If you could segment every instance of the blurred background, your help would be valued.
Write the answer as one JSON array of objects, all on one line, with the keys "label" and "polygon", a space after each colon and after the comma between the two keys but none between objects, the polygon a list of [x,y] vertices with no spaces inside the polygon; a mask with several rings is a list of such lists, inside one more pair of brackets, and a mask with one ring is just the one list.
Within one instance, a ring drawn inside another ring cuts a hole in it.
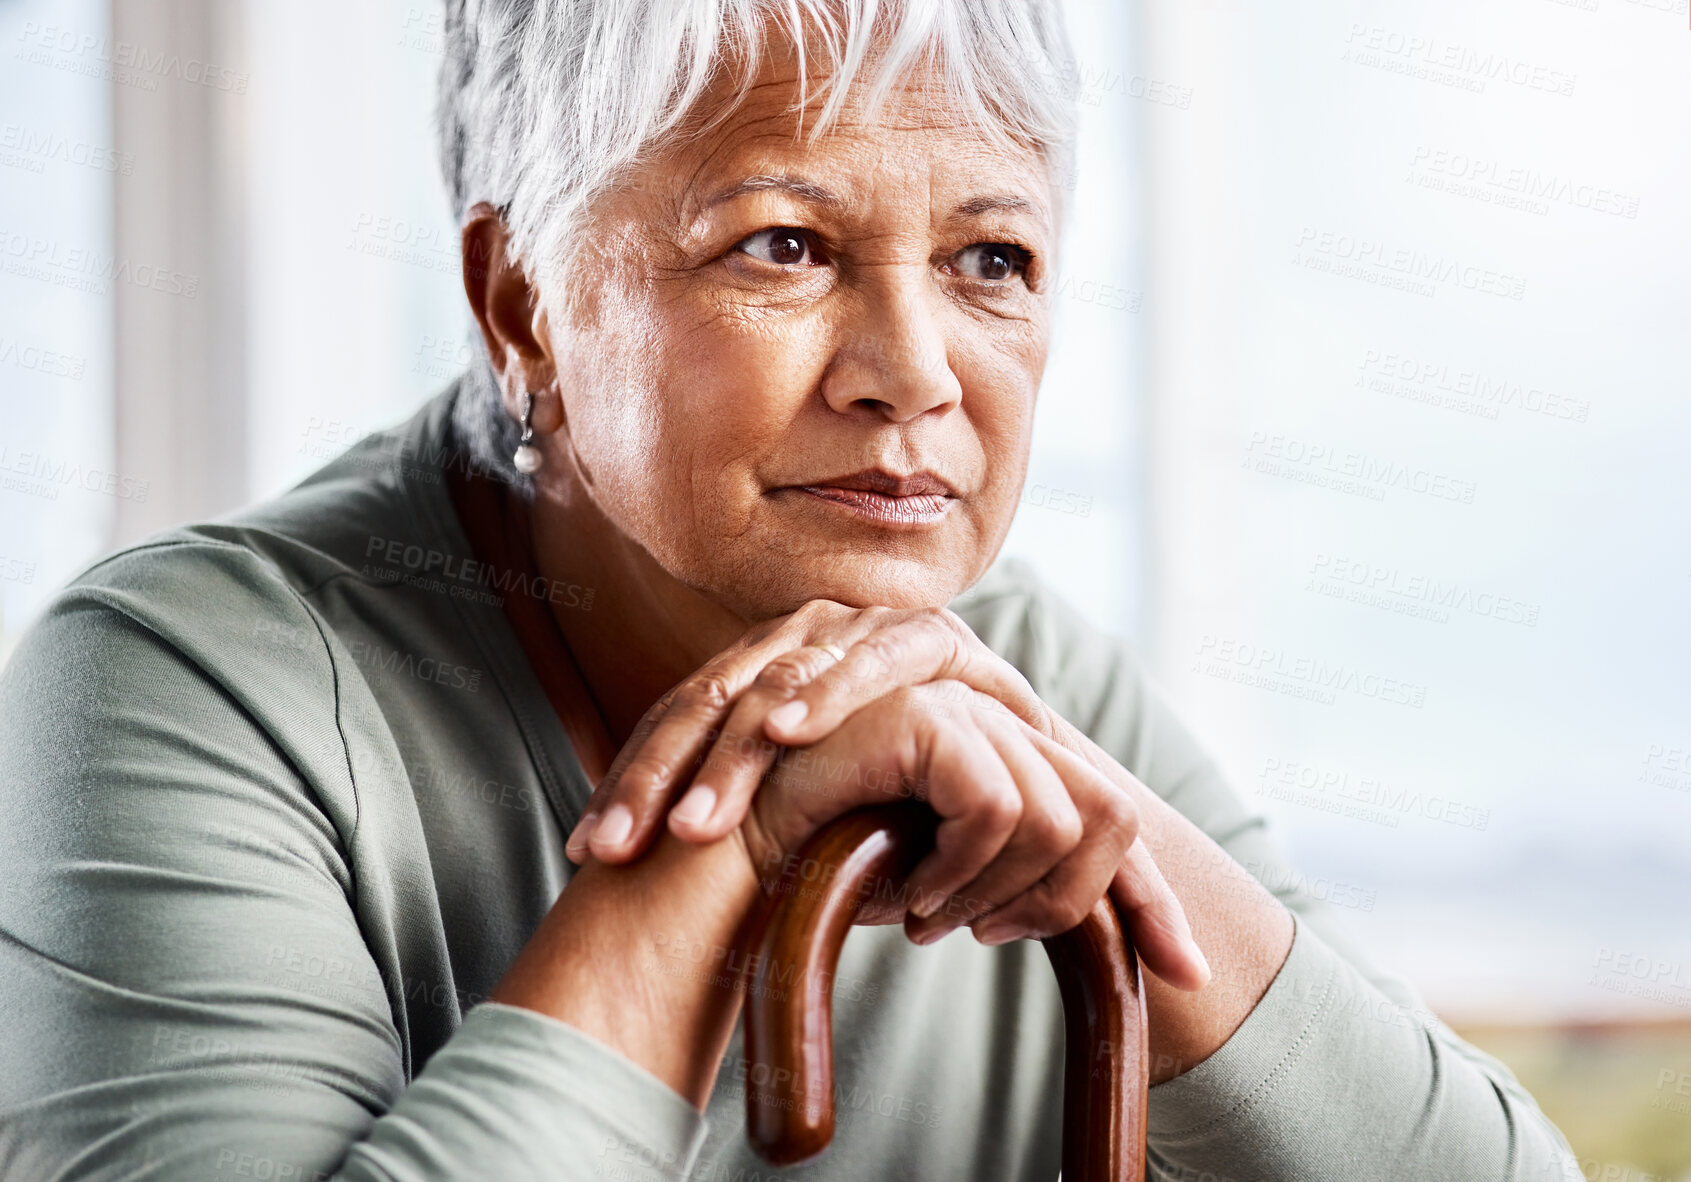
[{"label": "blurred background", "polygon": [[[1245,793],[1271,815],[1295,863],[1376,958],[1408,974],[1439,1014],[1514,1067],[1568,1134],[1590,1179],[1691,1179],[1691,364],[1691,22],[1685,0],[1288,0],[1069,0],[1076,59],[1045,79],[1081,104],[1083,139],[1030,479],[1010,543],[1099,624],[1130,639]],[[281,491],[366,432],[405,416],[468,362],[455,232],[437,176],[431,125],[442,16],[428,1],[0,0],[0,606],[7,649],[57,587],[100,554],[180,521],[214,515]]]}]

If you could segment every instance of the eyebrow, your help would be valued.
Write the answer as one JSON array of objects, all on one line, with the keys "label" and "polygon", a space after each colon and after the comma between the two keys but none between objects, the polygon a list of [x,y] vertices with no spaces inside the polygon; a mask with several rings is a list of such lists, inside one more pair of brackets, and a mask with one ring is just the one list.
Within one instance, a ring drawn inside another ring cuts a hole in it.
[{"label": "eyebrow", "polygon": [[[781,175],[757,174],[745,178],[733,185],[712,195],[702,205],[706,209],[754,192],[773,190],[788,192],[802,199],[833,208],[839,208],[846,204],[843,198],[820,185],[798,178]],[[947,221],[957,221],[1000,210],[1022,212],[1044,217],[1044,211],[1036,204],[1023,197],[1011,194],[995,194],[975,197],[959,204],[948,217]]]},{"label": "eyebrow", "polygon": [[950,216],[949,220],[960,220],[998,210],[1010,210],[1043,216],[1043,212],[1037,205],[1023,197],[1006,194],[975,197],[961,203]]},{"label": "eyebrow", "polygon": [[775,190],[789,192],[801,198],[830,207],[839,207],[845,204],[842,198],[822,186],[797,178],[778,175],[759,174],[747,177],[732,186],[713,195],[704,202],[703,208],[708,208],[753,192]]}]

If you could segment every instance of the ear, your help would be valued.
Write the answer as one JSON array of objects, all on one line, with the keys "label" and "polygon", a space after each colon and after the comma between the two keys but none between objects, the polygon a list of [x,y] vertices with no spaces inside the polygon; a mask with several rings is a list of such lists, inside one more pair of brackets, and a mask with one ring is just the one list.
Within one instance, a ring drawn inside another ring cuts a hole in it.
[{"label": "ear", "polygon": [[546,315],[521,267],[509,251],[509,232],[497,209],[487,202],[478,202],[469,210],[461,234],[462,269],[466,295],[482,333],[488,357],[501,386],[506,411],[515,418],[521,415],[521,394],[526,389],[534,398],[532,424],[538,434],[550,433],[562,426],[562,399],[556,387],[556,370],[546,329]]}]

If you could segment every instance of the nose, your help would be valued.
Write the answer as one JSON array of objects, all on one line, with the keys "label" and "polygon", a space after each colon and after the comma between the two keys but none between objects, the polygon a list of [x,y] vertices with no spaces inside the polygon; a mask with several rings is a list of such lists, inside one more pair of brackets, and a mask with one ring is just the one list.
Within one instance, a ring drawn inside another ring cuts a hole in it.
[{"label": "nose", "polygon": [[961,403],[962,389],[950,366],[941,318],[945,313],[941,295],[933,290],[923,268],[910,268],[920,274],[887,275],[856,304],[822,381],[824,399],[839,414],[872,413],[894,423],[904,423],[931,412],[942,412]]}]

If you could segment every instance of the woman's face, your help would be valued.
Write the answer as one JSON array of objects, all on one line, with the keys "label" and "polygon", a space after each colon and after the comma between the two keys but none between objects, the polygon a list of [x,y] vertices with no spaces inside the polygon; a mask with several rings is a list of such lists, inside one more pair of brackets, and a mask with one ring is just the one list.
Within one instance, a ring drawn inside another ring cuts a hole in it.
[{"label": "woman's face", "polygon": [[609,519],[674,577],[748,620],[783,614],[812,598],[894,606],[942,605],[978,578],[996,554],[1010,523],[1024,476],[1036,393],[1048,348],[1048,287],[1054,234],[1047,172],[1035,150],[1006,150],[967,132],[927,88],[896,91],[872,121],[854,106],[810,149],[795,141],[796,69],[776,59],[732,119],[650,167],[602,206],[571,274],[539,273],[542,326],[558,371],[567,439],[590,495]]}]

